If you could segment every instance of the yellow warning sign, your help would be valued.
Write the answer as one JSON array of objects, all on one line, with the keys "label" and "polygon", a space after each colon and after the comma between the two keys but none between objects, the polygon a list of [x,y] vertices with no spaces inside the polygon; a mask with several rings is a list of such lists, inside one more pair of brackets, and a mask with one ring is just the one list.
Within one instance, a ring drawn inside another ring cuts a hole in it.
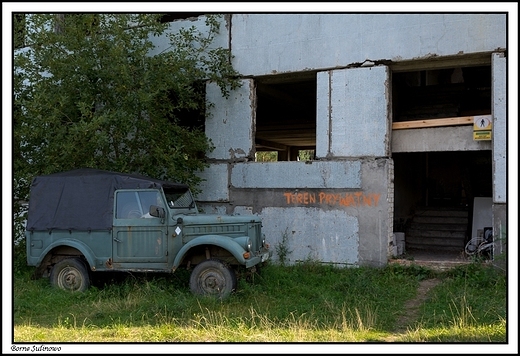
[{"label": "yellow warning sign", "polygon": [[474,116],[473,139],[476,140],[491,140],[492,123],[490,114],[485,116]]},{"label": "yellow warning sign", "polygon": [[473,139],[476,140],[491,140],[491,131],[486,131],[482,130],[480,131],[473,131]]},{"label": "yellow warning sign", "polygon": [[476,131],[483,130],[490,131],[492,128],[491,116],[475,116],[474,119],[474,129],[472,130]]}]

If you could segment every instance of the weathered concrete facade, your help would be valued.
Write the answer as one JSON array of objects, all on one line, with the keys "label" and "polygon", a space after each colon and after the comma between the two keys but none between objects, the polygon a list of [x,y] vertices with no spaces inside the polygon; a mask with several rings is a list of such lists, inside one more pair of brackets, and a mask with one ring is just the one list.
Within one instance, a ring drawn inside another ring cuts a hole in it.
[{"label": "weathered concrete facade", "polygon": [[[494,237],[498,242],[495,248],[496,254],[501,253],[506,251],[507,239],[508,234],[507,229],[507,127],[507,113],[506,109],[507,97],[507,70],[507,61],[504,55],[500,53],[494,53],[492,59],[493,101],[492,99],[493,111],[493,155],[493,206],[492,214]],[[506,260],[498,260],[497,263],[507,264],[507,255],[505,252]]]},{"label": "weathered concrete facade", "polygon": [[[268,241],[275,247],[284,245],[287,256],[281,256],[289,262],[312,260],[342,265],[386,265],[389,253],[388,246],[393,234],[394,206],[394,169],[393,152],[408,152],[492,150],[493,160],[493,216],[495,229],[504,235],[507,208],[506,177],[506,14],[234,14],[226,17],[219,45],[225,44],[232,51],[234,68],[243,76],[242,86],[227,99],[221,97],[219,89],[211,83],[207,85],[207,100],[215,104],[211,109],[206,124],[206,133],[216,147],[208,157],[212,165],[200,175],[206,180],[198,197],[201,206],[208,212],[261,215]],[[455,63],[465,65],[474,63],[491,65],[492,71],[492,101],[493,137],[491,141],[474,141],[471,136],[472,126],[463,126],[392,130],[392,74],[407,69],[432,69],[448,67]],[[313,161],[254,162],[257,99],[255,88],[255,78],[310,71],[316,72],[316,118],[315,157]]]}]

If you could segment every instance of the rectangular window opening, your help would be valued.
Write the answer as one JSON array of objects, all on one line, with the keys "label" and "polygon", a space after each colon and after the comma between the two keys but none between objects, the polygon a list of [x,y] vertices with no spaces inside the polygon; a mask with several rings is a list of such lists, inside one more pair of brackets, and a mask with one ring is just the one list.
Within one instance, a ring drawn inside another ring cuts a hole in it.
[{"label": "rectangular window opening", "polygon": [[256,79],[256,96],[257,100],[255,144],[256,152],[255,158],[257,162],[276,161],[308,161],[314,159],[314,154],[316,143],[316,73],[308,73],[260,77]]},{"label": "rectangular window opening", "polygon": [[403,122],[430,119],[437,119],[458,118],[491,114],[491,66],[465,66],[440,69],[400,72],[392,74],[392,92],[393,122]]}]

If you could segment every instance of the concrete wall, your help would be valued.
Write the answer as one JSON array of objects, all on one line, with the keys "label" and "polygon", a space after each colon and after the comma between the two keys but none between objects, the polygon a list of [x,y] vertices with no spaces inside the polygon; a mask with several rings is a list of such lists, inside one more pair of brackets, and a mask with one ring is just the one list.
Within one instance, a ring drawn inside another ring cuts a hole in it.
[{"label": "concrete wall", "polygon": [[491,141],[479,141],[473,139],[473,126],[468,125],[466,126],[444,127],[394,130],[392,133],[392,153],[405,152],[451,151],[466,151],[491,150]]},{"label": "concrete wall", "polygon": [[[148,54],[153,55],[158,54],[171,48],[169,37],[168,37],[170,33],[177,33],[182,28],[189,28],[193,27],[199,31],[205,33],[208,29],[205,23],[205,16],[201,16],[179,21],[174,21],[169,23],[169,30],[165,31],[161,36],[153,36],[150,40],[156,47]],[[220,20],[221,26],[221,31],[219,35],[217,35],[213,43],[215,47],[230,48],[228,26],[228,18],[223,16]]]},{"label": "concrete wall", "polygon": [[[200,207],[207,213],[256,214],[262,216],[264,232],[272,246],[280,246],[285,239],[288,252],[287,262],[312,260],[344,265],[373,265],[380,266],[386,264],[388,240],[391,236],[391,222],[387,218],[393,207],[389,194],[391,160],[366,158],[362,159],[305,163],[295,162],[270,162],[266,163],[242,162],[231,164],[213,164],[203,175],[208,179],[206,188],[198,198]],[[209,202],[214,197],[213,188],[222,194],[216,198],[221,201]],[[210,177],[219,175],[215,185]],[[275,260],[280,257],[275,254]],[[226,193],[226,185],[229,189]]]},{"label": "concrete wall", "polygon": [[[215,46],[231,49],[234,56],[233,67],[244,76],[270,75],[311,70],[325,70],[335,68],[340,68],[372,61],[383,61],[395,63],[416,60],[455,56],[465,56],[503,50],[507,47],[506,30],[506,14],[493,13],[435,14],[430,13],[402,14],[267,14],[235,14],[221,19],[221,33],[215,38]],[[203,16],[198,18],[170,23],[170,32],[176,32],[180,27],[193,26],[201,30],[206,29]],[[170,46],[167,35],[152,38],[157,47],[151,54],[156,54],[168,49]]]},{"label": "concrete wall", "polygon": [[356,68],[330,71],[318,73],[317,80],[317,123],[316,154],[317,158],[344,157],[360,157],[367,156],[380,157],[389,156],[390,120],[389,87],[388,89],[389,71],[385,65],[376,67]]},{"label": "concrete wall", "polygon": [[209,115],[206,121],[206,133],[212,140],[215,147],[214,151],[208,154],[208,158],[216,160],[240,160],[254,155],[253,148],[254,132],[254,94],[253,81],[245,78],[242,82],[242,86],[233,92],[228,100],[224,100],[221,95],[220,88],[216,85],[211,83],[207,85],[206,90],[207,100],[214,103],[219,103],[217,107],[208,109]]},{"label": "concrete wall", "polygon": [[506,14],[465,14],[233,14],[231,24],[232,51],[235,57],[232,64],[243,76],[250,76],[303,71],[311,69],[321,69],[338,68],[367,61],[380,61],[385,60],[395,62],[488,52],[506,48]]},{"label": "concrete wall", "polygon": [[492,57],[492,110],[493,122],[492,133],[493,155],[493,179],[494,183],[493,196],[494,203],[505,203],[507,200],[507,158],[506,154],[507,150],[507,114],[506,109],[507,93],[507,75],[506,71],[507,61],[503,54],[495,53]]},{"label": "concrete wall", "polygon": [[[388,243],[392,240],[394,196],[392,151],[425,151],[443,145],[455,150],[491,149],[491,142],[475,142],[467,137],[471,128],[446,128],[392,131],[390,76],[392,63],[439,58],[477,55],[489,59],[497,49],[506,49],[506,15],[500,14],[233,14],[227,28],[231,34],[222,34],[222,43],[230,39],[234,67],[244,76],[243,85],[227,99],[222,98],[216,85],[207,84],[207,100],[215,104],[210,110],[206,125],[206,132],[217,148],[209,155],[211,166],[200,175],[207,180],[201,185],[202,193],[197,197],[202,208],[209,213],[254,214],[262,217],[264,231],[274,250],[283,245],[287,252],[285,256],[274,255],[275,259],[284,257],[287,262],[314,260],[342,265],[386,265],[388,256]],[[317,70],[316,153],[318,160],[310,162],[254,162],[255,99],[254,76],[304,71]],[[499,180],[504,178],[502,153],[496,156],[495,171]],[[506,109],[502,97],[494,99],[494,114]],[[501,132],[505,118],[503,111],[496,124]],[[495,92],[505,83],[505,78],[498,76]],[[493,70],[500,73],[502,63],[497,60]],[[494,143],[493,149],[503,150],[503,146]],[[497,197],[503,196],[498,186]]]}]

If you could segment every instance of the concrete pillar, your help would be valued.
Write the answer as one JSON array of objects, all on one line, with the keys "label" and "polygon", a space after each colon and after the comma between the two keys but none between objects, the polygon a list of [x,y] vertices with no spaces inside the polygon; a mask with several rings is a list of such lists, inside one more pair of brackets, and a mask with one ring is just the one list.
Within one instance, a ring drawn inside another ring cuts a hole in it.
[{"label": "concrete pillar", "polygon": [[[509,241],[507,228],[508,224],[507,219],[507,123],[508,119],[506,110],[507,106],[507,59],[503,53],[496,53],[492,55],[492,115],[493,119],[492,130],[492,146],[493,186],[493,198],[492,219],[494,240],[496,241],[494,252],[494,262],[505,267],[507,263],[506,245]],[[509,246],[511,251],[515,250]]]}]

